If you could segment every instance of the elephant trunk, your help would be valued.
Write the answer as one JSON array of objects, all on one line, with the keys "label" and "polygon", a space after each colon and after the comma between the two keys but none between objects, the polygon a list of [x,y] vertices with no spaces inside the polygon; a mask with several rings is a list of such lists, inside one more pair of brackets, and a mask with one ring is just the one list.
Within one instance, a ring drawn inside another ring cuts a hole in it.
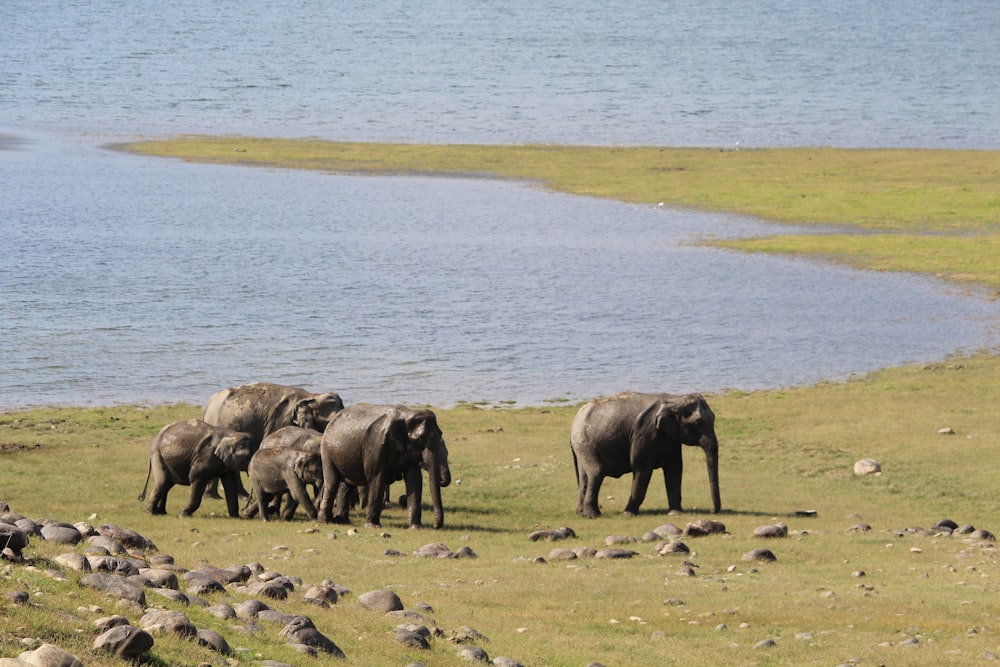
[{"label": "elephant trunk", "polygon": [[716,439],[712,437],[711,442],[704,447],[706,457],[708,476],[712,498],[714,514],[721,512],[721,502],[719,481],[718,474],[718,443]]},{"label": "elephant trunk", "polygon": [[429,488],[434,516],[434,525],[435,529],[439,529],[443,527],[444,521],[444,514],[441,496],[441,487],[450,484],[450,471],[446,465],[443,465],[438,456],[432,456],[432,464],[428,473]]}]

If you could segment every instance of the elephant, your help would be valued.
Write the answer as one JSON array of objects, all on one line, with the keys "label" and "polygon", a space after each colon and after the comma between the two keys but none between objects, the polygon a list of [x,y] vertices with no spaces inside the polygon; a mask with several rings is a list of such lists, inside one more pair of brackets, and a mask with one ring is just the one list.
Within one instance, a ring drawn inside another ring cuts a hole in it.
[{"label": "elephant", "polygon": [[598,500],[602,480],[608,476],[617,478],[628,472],[633,474],[630,497],[623,513],[627,516],[637,515],[644,498],[654,469],[663,468],[669,511],[682,513],[681,488],[683,467],[682,444],[700,446],[705,452],[714,513],[721,511],[718,471],[718,442],[714,427],[715,416],[702,394],[687,395],[623,393],[612,397],[594,400],[581,406],[572,423],[570,439],[579,490],[576,514],[591,519],[600,515]]},{"label": "elephant", "polygon": [[324,482],[320,512],[323,520],[348,523],[349,504],[347,496],[351,488],[364,489],[367,496],[367,527],[379,527],[387,489],[392,482],[402,479],[405,483],[409,525],[412,529],[421,527],[422,468],[427,468],[436,528],[442,528],[444,520],[440,489],[449,485],[451,481],[447,448],[435,414],[426,408],[416,410],[400,405],[362,405],[348,407],[333,417],[324,432],[321,448]]},{"label": "elephant", "polygon": [[240,470],[246,469],[256,448],[251,434],[209,424],[196,419],[170,423],[162,428],[149,446],[149,465],[146,482],[139,500],[145,500],[151,476],[153,480],[152,490],[145,509],[153,515],[166,514],[166,500],[169,490],[175,485],[191,485],[190,503],[181,512],[181,516],[190,516],[199,508],[207,482],[221,478],[230,517],[239,517],[238,491]]},{"label": "elephant", "polygon": [[316,519],[317,511],[307,492],[307,484],[321,490],[323,482],[323,472],[320,448],[322,434],[317,431],[293,426],[287,426],[266,437],[261,446],[251,459],[248,469],[253,491],[253,501],[245,513],[248,518],[259,512],[263,520],[268,520],[268,510],[272,500],[277,500],[279,510],[281,497],[287,493],[291,498],[282,515],[285,520],[290,520],[300,504],[311,521]]},{"label": "elephant", "polygon": [[[343,409],[344,405],[340,396],[336,393],[313,394],[301,388],[265,382],[257,382],[228,388],[215,393],[207,402],[203,419],[208,423],[248,433],[255,439],[255,448],[260,445],[265,437],[281,428],[291,425],[323,431],[331,416]],[[217,497],[217,489],[210,487],[209,495]],[[239,487],[242,495],[246,495],[241,483]]]}]

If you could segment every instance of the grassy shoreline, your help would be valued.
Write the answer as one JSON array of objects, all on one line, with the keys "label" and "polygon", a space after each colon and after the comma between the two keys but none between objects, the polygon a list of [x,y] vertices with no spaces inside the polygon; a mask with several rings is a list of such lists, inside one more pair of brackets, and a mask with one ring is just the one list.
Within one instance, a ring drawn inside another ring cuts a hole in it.
[{"label": "grassy shoreline", "polygon": [[1000,151],[811,148],[739,150],[533,145],[431,145],[345,142],[229,136],[188,136],[137,142],[117,147],[135,153],[201,162],[259,167],[318,170],[333,173],[381,175],[410,174],[493,177],[535,181],[557,191],[637,203],[666,205],[750,215],[785,224],[811,227],[813,234],[790,233],[764,238],[714,242],[721,246],[748,251],[811,255],[874,270],[928,273],[953,282],[985,288],[992,296],[1000,296]]}]

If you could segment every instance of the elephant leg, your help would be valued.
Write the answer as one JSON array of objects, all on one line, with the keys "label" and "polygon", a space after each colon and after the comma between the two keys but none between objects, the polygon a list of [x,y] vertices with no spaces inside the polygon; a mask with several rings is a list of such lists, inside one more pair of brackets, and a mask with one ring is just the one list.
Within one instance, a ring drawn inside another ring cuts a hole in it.
[{"label": "elephant leg", "polygon": [[369,480],[368,491],[368,500],[366,524],[367,527],[377,528],[381,527],[380,522],[380,517],[384,504],[384,500],[386,489],[386,483],[381,475]]},{"label": "elephant leg", "polygon": [[204,493],[204,497],[211,499],[221,500],[222,498],[219,493],[218,488],[218,479],[213,479],[206,485],[206,489]]},{"label": "elephant leg", "polygon": [[340,476],[335,467],[331,463],[326,460],[325,454],[323,460],[323,468],[324,482],[321,492],[319,507],[319,518],[324,522],[328,523],[333,521],[333,514],[336,497],[339,492],[340,480]]},{"label": "elephant leg", "polygon": [[599,495],[604,475],[598,471],[593,473],[582,472],[581,474],[584,481],[581,484],[580,495],[583,509],[581,516],[588,518],[595,518],[600,516],[601,512],[599,506]]},{"label": "elephant leg", "polygon": [[252,479],[251,481],[253,490],[252,499],[247,505],[243,513],[243,517],[249,519],[259,514],[264,522],[268,520],[267,511],[267,502],[269,498],[259,481]]},{"label": "elephant leg", "polygon": [[[350,524],[349,514],[352,504],[351,499],[353,487],[342,481],[336,482],[336,512],[333,521],[339,524]],[[328,486],[324,481],[324,490]]]},{"label": "elephant leg", "polygon": [[166,480],[155,479],[153,487],[147,501],[146,506],[147,512],[153,515],[162,515],[166,514],[166,500],[168,492],[174,485],[172,481]]},{"label": "elephant leg", "polygon": [[679,454],[675,456],[671,455],[663,469],[664,479],[669,511],[678,513],[683,512],[682,505],[682,496],[681,492],[683,469],[683,461],[681,455]]},{"label": "elephant leg", "polygon": [[209,479],[197,478],[191,478],[191,495],[188,505],[181,512],[181,516],[191,516],[200,506],[205,489]]},{"label": "elephant leg", "polygon": [[306,485],[296,476],[293,473],[287,481],[288,485],[288,493],[290,497],[288,504],[292,507],[291,514],[294,514],[296,505],[301,505],[307,516],[311,520],[315,520],[317,515],[316,509],[306,490]]},{"label": "elephant leg", "polygon": [[647,492],[652,473],[652,469],[641,468],[633,471],[630,498],[624,511],[624,515],[629,516],[636,516],[639,512],[639,508],[644,500]]},{"label": "elephant leg", "polygon": [[420,467],[407,471],[404,479],[405,483],[407,502],[409,525],[410,529],[417,529],[422,527],[422,508],[421,504],[422,498],[422,475]]},{"label": "elephant leg", "polygon": [[227,510],[230,517],[235,518],[239,518],[239,498],[238,489],[240,485],[239,472],[222,475],[221,480],[227,505]]},{"label": "elephant leg", "polygon": [[[282,520],[289,521],[293,519],[295,513],[300,503],[286,491],[275,503]],[[310,519],[316,519],[313,515]]]}]

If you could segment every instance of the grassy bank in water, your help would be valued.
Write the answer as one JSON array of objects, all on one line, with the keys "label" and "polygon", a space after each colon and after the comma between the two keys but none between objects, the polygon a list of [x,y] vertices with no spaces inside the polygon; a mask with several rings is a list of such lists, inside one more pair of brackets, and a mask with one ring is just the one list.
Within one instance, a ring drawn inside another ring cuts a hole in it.
[{"label": "grassy bank in water", "polygon": [[[255,562],[313,584],[329,578],[353,591],[328,610],[303,603],[301,589],[273,608],[306,615],[348,655],[348,665],[466,664],[446,637],[466,625],[490,638],[480,643],[492,657],[507,656],[527,665],[648,665],[676,659],[692,665],[739,664],[967,664],[1000,652],[1000,559],[994,542],[920,532],[945,517],[1000,534],[1000,471],[991,463],[1000,430],[1000,358],[985,354],[878,372],[849,381],[806,388],[708,396],[718,418],[723,514],[706,514],[710,501],[703,457],[698,449],[685,450],[684,515],[667,515],[662,477],[656,476],[639,517],[623,518],[629,479],[608,480],[601,493],[604,517],[587,521],[574,516],[576,486],[567,434],[575,406],[505,409],[465,407],[436,411],[449,446],[454,483],[444,490],[447,523],[443,530],[408,531],[403,510],[386,510],[382,530],[315,524],[300,517],[289,523],[229,519],[221,501],[207,501],[193,518],[178,518],[188,488],[176,487],[168,497],[168,516],[149,517],[137,499],[147,472],[147,445],[164,423],[201,415],[198,406],[120,407],[16,411],[0,414],[0,499],[27,517],[115,524],[138,531],[185,567]],[[43,573],[57,553],[85,550],[34,540],[27,550],[28,565],[0,564],[3,590],[29,590],[30,606],[0,601],[0,655],[16,656],[25,637],[44,638],[76,653],[89,667],[121,663],[91,652],[94,618],[120,611],[114,601],[77,585],[74,572],[62,583]],[[551,560],[553,547],[604,546],[610,537],[639,539],[665,522],[681,527],[700,518],[717,518],[726,524],[727,534],[684,539],[692,554],[656,556],[653,542],[622,542],[637,554],[628,560]],[[154,597],[154,604],[185,612],[196,624],[223,633],[244,665],[268,658],[301,665],[304,658],[287,647],[270,624],[248,634],[196,607]],[[433,620],[444,632],[426,652],[400,645],[391,634],[399,621],[358,607],[359,594],[384,587],[397,592],[409,610],[428,602]],[[158,636],[151,665],[221,663],[221,659],[195,642]],[[476,559],[420,559],[412,552],[431,541],[474,550]],[[557,543],[529,540],[533,530],[570,526],[578,537]],[[790,536],[770,541],[752,537],[756,526],[785,521]],[[856,477],[852,465],[865,456],[881,461],[883,475]],[[743,562],[742,555],[759,546],[771,549],[778,559],[771,563]],[[210,595],[211,601],[240,602],[243,596],[230,592]]]},{"label": "grassy bank in water", "polygon": [[[814,255],[877,270],[926,272],[954,282],[977,284],[1000,295],[1000,151],[973,151],[809,148],[740,150],[555,146],[433,145],[360,143],[261,138],[193,136],[129,144],[130,152],[203,162],[374,175],[410,174],[475,175],[536,181],[553,190],[638,203],[677,206],[750,215],[777,222],[814,226],[819,233],[781,235],[765,239],[727,241],[719,244],[738,249]],[[826,233],[835,225],[839,233]]]}]

